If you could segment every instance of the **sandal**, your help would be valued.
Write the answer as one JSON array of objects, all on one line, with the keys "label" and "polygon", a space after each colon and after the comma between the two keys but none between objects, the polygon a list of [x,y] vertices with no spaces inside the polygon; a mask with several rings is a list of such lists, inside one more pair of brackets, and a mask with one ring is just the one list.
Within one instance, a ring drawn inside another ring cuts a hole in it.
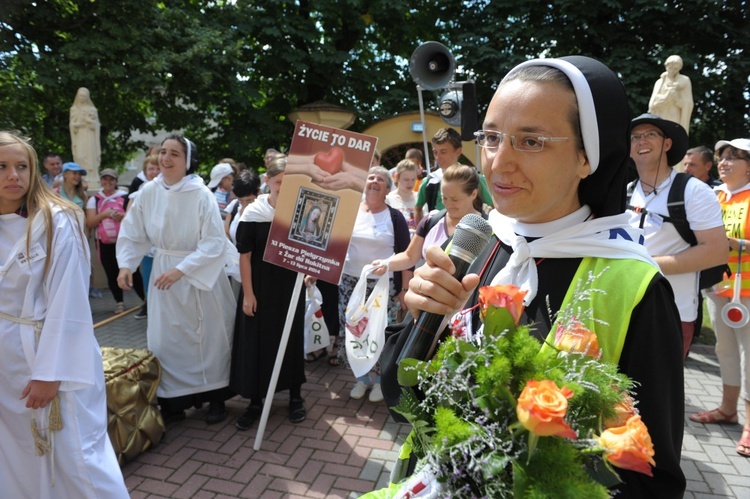
[{"label": "sandal", "polygon": [[730,415],[724,413],[718,408],[712,410],[700,412],[690,415],[689,418],[692,421],[704,424],[738,424],[738,416],[736,412],[734,414]]},{"label": "sandal", "polygon": [[115,314],[120,314],[124,312],[125,310],[124,302],[117,302],[114,311]]},{"label": "sandal", "polygon": [[338,356],[338,346],[333,346],[328,361],[329,365],[335,367],[340,365],[339,359]]},{"label": "sandal", "polygon": [[736,448],[736,452],[740,455],[744,457],[750,457],[750,428],[746,427],[743,430],[741,438]]},{"label": "sandal", "polygon": [[305,360],[306,363],[312,363],[324,358],[328,355],[326,350],[325,349],[321,349],[321,350],[307,354]]}]

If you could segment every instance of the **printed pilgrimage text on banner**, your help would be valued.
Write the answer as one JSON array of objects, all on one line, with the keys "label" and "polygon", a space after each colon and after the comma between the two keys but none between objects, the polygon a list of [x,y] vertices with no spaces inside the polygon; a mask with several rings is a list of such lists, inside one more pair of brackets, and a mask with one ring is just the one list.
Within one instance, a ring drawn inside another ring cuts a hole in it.
[{"label": "printed pilgrimage text on banner", "polygon": [[264,256],[265,261],[335,284],[339,282],[367,175],[377,143],[377,138],[313,123],[298,121],[291,144],[284,178]]}]

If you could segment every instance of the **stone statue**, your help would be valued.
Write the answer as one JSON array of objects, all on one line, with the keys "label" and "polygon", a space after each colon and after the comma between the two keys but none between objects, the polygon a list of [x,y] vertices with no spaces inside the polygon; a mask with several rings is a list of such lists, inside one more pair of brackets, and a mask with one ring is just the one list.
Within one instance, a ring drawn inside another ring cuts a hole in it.
[{"label": "stone statue", "polygon": [[73,160],[87,171],[87,179],[90,188],[98,188],[99,180],[98,172],[101,161],[100,136],[100,124],[97,111],[91,99],[88,89],[82,87],[78,89],[74,102],[70,110],[69,124],[72,144]]},{"label": "stone statue", "polygon": [[689,133],[690,120],[694,104],[690,78],[679,73],[683,66],[683,61],[679,55],[670,55],[664,63],[666,70],[656,82],[649,103],[649,112],[658,115],[664,119],[678,123]]}]

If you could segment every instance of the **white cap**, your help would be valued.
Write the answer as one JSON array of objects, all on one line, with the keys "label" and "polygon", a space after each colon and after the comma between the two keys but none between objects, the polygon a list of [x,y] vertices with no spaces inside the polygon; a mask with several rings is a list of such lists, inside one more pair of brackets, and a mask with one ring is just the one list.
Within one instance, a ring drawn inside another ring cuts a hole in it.
[{"label": "white cap", "polygon": [[742,138],[738,138],[730,141],[722,140],[716,143],[714,150],[718,152],[722,148],[726,146],[731,146],[737,149],[744,150],[742,151],[750,152],[750,139]]},{"label": "white cap", "polygon": [[210,181],[207,186],[212,189],[218,186],[222,179],[228,175],[233,174],[234,171],[231,165],[227,163],[219,163],[212,168],[210,175]]}]

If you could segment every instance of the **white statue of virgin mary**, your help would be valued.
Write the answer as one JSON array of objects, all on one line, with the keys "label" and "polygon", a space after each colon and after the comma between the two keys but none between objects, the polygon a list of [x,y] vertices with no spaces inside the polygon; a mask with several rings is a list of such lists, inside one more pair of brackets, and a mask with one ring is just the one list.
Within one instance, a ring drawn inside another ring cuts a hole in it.
[{"label": "white statue of virgin mary", "polygon": [[100,134],[100,125],[97,110],[92,101],[88,89],[82,87],[78,90],[70,111],[69,125],[71,136],[73,160],[87,171],[87,179],[90,188],[98,188],[99,180],[98,172],[101,161]]}]

